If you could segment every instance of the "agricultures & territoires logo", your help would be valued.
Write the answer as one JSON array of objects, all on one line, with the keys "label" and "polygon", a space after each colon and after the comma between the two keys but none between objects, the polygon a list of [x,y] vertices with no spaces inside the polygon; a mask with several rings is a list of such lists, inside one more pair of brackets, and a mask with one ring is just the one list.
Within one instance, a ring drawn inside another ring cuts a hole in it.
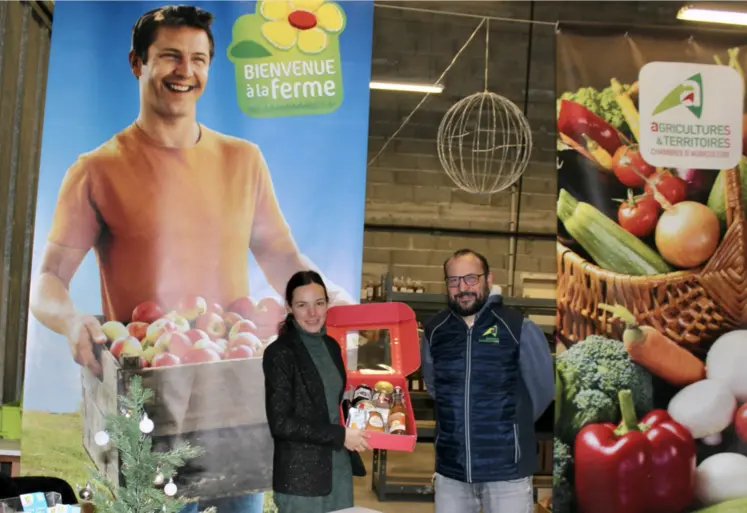
[{"label": "agricultures & territoires logo", "polygon": [[665,96],[653,111],[653,116],[679,106],[686,108],[692,112],[697,118],[701,117],[703,106],[703,96],[702,77],[699,72],[674,88]]},{"label": "agricultures & territoires logo", "polygon": [[266,0],[257,2],[255,13],[241,16],[233,25],[232,42],[227,51],[228,60],[234,63],[238,104],[243,113],[251,117],[260,118],[333,113],[341,104],[343,97],[343,85],[339,41],[346,24],[345,12],[339,4],[324,0]]},{"label": "agricultures & territoires logo", "polygon": [[742,80],[737,71],[728,66],[673,62],[652,62],[644,66],[639,73],[640,146],[643,158],[652,166],[677,168],[724,169],[736,166],[742,153],[742,121],[744,90]]}]

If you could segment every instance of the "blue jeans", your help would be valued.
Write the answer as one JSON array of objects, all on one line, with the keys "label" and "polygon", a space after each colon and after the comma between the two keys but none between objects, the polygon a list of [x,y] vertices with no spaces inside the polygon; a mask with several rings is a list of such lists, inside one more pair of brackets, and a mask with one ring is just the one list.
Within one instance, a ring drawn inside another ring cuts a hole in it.
[{"label": "blue jeans", "polygon": [[533,487],[531,477],[514,480],[472,484],[458,481],[436,474],[434,487],[435,491],[435,513],[480,513],[532,513],[534,509]]},{"label": "blue jeans", "polygon": [[241,496],[224,498],[191,503],[184,507],[180,513],[197,513],[211,506],[215,507],[219,513],[263,513],[264,493],[257,493]]}]

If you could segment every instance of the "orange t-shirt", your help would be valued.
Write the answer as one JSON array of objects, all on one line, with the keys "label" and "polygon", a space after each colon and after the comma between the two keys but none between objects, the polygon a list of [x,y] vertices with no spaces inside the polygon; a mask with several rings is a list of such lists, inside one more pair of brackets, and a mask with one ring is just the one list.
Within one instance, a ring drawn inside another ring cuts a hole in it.
[{"label": "orange t-shirt", "polygon": [[246,141],[218,133],[203,126],[200,141],[194,147],[177,149],[159,146],[134,123],[96,149],[79,157],[64,176],[48,240],[59,245],[87,250],[93,247],[99,264],[103,312],[107,319],[129,321],[134,308],[143,301],[155,300],[168,310],[186,295],[196,294],[225,306],[235,299],[249,294],[248,275],[248,253],[250,246],[261,266],[269,255],[297,255],[297,250],[277,202],[267,166],[257,146]]}]

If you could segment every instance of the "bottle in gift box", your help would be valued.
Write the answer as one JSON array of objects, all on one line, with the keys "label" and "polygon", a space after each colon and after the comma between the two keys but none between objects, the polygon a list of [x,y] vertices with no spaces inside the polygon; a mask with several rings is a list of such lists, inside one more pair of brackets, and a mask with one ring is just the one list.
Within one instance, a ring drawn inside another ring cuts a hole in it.
[{"label": "bottle in gift box", "polygon": [[391,407],[391,414],[400,413],[405,413],[406,409],[404,403],[404,395],[401,387],[395,387],[393,397],[393,403]]},{"label": "bottle in gift box", "polygon": [[397,413],[390,413],[388,420],[388,433],[394,435],[402,435],[406,434],[406,415],[402,412]]},{"label": "bottle in gift box", "polygon": [[394,388],[392,384],[386,381],[380,381],[375,384],[373,398],[372,396],[372,401],[377,408],[387,409],[391,406],[392,400],[392,395]]}]

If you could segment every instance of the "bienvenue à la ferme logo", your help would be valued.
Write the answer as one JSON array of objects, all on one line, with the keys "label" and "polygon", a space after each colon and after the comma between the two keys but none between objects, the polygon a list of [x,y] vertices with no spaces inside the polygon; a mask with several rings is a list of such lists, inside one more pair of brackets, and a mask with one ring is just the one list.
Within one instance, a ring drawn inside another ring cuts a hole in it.
[{"label": "bienvenue \u00e0 la ferme logo", "polygon": [[255,13],[240,16],[233,25],[232,42],[227,51],[228,59],[234,64],[238,105],[243,112],[250,117],[261,118],[333,113],[341,104],[343,97],[343,85],[339,41],[346,24],[345,12],[339,4],[324,0],[266,0],[257,2]]}]

